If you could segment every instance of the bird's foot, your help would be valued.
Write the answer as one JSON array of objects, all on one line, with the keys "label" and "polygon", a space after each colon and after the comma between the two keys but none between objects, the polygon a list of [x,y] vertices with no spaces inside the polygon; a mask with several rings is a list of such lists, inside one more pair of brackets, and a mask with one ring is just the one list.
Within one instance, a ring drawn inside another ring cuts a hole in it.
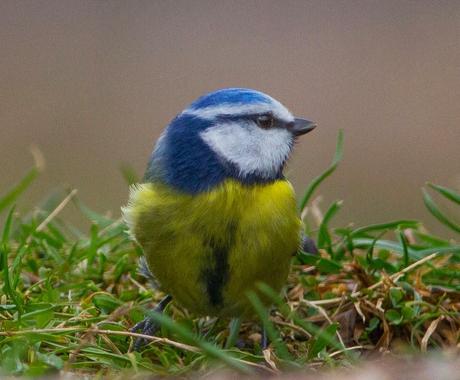
[{"label": "bird's foot", "polygon": [[[144,335],[153,336],[157,333],[161,326],[152,317],[148,316],[138,323],[129,330],[134,333],[139,333]],[[139,351],[142,347],[148,343],[148,339],[137,337],[134,344],[134,350]]]},{"label": "bird's foot", "polygon": [[[131,328],[130,331],[134,333],[138,332],[143,335],[154,336],[158,332],[161,327],[154,317],[148,315],[141,321]],[[166,306],[172,299],[171,295],[166,295],[150,313],[163,313]],[[147,339],[141,337],[137,337],[134,344],[134,350],[139,351],[144,345],[148,343]]]}]

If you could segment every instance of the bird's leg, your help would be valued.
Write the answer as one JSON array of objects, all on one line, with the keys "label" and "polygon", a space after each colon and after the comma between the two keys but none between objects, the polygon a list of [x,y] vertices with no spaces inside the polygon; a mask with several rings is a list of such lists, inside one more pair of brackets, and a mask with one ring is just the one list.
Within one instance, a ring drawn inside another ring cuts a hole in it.
[{"label": "bird's leg", "polygon": [[263,327],[262,330],[261,346],[261,350],[263,351],[267,349],[270,343],[269,340],[267,333],[267,331],[265,327]]},{"label": "bird's leg", "polygon": [[[160,326],[155,319],[148,315],[143,320],[131,328],[130,332],[135,332],[140,331],[141,334],[152,336],[159,330]],[[153,308],[151,312],[156,313],[162,313],[167,305],[172,299],[172,295],[167,295]],[[134,345],[134,350],[138,351],[141,347],[147,343],[147,340],[143,338],[137,338]]]},{"label": "bird's leg", "polygon": [[239,318],[233,318],[230,323],[229,328],[229,335],[225,343],[225,348],[228,349],[234,347],[237,342],[238,336],[240,329],[241,323],[241,319]]},{"label": "bird's leg", "polygon": [[319,254],[318,249],[313,239],[312,239],[302,232],[301,243],[301,247],[302,251],[308,253],[312,254],[317,255]]}]

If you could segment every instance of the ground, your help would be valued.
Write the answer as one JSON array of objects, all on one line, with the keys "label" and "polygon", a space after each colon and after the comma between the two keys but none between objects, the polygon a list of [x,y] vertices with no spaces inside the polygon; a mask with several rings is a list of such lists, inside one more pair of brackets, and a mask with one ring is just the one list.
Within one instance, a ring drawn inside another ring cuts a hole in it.
[{"label": "ground", "polygon": [[[340,210],[341,202],[334,202],[323,214],[312,197],[319,184],[334,171],[341,156],[341,138],[331,168],[312,181],[300,203],[307,233],[316,240],[319,250],[317,254],[299,251],[293,262],[285,293],[279,296],[262,283],[259,290],[273,300],[274,308],[269,311],[264,308],[256,294],[249,294],[257,317],[250,321],[244,321],[238,334],[235,322],[230,329],[227,321],[195,317],[173,303],[166,308],[165,315],[157,318],[163,327],[139,353],[131,349],[136,335],[129,330],[164,295],[150,287],[147,281],[137,272],[137,262],[142,252],[131,240],[122,221],[96,213],[84,205],[74,190],[65,195],[54,194],[30,212],[20,209],[21,195],[38,174],[39,168],[33,168],[21,181],[0,197],[0,212],[4,217],[0,246],[0,374],[36,376],[72,373],[76,376],[123,376],[142,377],[146,374],[187,376],[235,371],[242,374],[277,374],[288,371],[315,371],[319,368],[354,368],[367,359],[386,357],[406,358],[434,351],[445,357],[457,357],[460,345],[460,245],[454,241],[430,235],[419,221],[401,220],[366,226],[330,227],[332,217]],[[425,205],[435,218],[453,232],[460,233],[460,227],[437,206],[432,195],[446,198],[454,207],[460,205],[460,195],[453,190],[429,184],[423,195]],[[65,207],[75,207],[91,222],[88,231],[81,231],[60,216]],[[260,325],[267,329],[271,344],[263,353],[260,348]]]}]

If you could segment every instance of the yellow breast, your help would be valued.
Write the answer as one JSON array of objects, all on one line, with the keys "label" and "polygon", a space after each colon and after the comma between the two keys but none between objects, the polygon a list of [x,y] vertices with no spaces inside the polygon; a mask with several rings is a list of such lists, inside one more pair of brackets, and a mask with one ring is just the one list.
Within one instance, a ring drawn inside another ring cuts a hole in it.
[{"label": "yellow breast", "polygon": [[249,313],[251,308],[244,294],[249,290],[254,290],[256,282],[265,282],[278,292],[286,281],[291,257],[297,251],[301,223],[297,215],[294,192],[289,182],[282,180],[266,185],[247,186],[229,179],[211,191],[194,195],[184,194],[161,184],[142,184],[133,188],[128,206],[124,210],[125,218],[133,235],[143,248],[151,270],[164,291],[172,295],[175,300],[193,312],[204,315],[237,316]]}]

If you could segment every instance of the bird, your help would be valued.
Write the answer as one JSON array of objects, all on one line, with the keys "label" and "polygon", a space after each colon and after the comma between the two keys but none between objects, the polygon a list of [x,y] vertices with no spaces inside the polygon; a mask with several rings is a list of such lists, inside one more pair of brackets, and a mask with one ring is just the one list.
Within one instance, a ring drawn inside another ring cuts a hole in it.
[{"label": "bird", "polygon": [[[166,294],[153,310],[160,314],[171,300],[198,316],[212,316],[222,318],[244,318],[253,315],[253,308],[246,295],[251,291],[257,292],[257,283],[265,283],[277,292],[281,291],[286,282],[292,257],[299,249],[302,237],[302,223],[297,209],[294,189],[283,172],[297,139],[315,128],[315,122],[294,116],[281,102],[264,93],[250,88],[224,88],[199,97],[174,118],[164,130],[156,143],[147,165],[143,181],[131,187],[128,202],[122,212],[130,234],[143,250],[142,270],[153,278],[157,287]],[[132,330],[153,336],[160,327],[148,314],[145,319],[134,326]]]}]

